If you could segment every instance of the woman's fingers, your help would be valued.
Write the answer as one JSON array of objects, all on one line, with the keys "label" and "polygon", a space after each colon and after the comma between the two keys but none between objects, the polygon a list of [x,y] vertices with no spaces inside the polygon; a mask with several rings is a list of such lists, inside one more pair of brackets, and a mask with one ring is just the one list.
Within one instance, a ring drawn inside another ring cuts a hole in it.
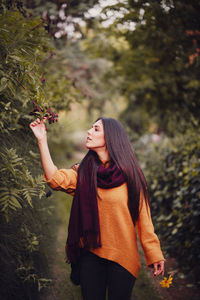
[{"label": "woman's fingers", "polygon": [[154,263],[154,271],[153,276],[157,276],[161,274],[163,277],[164,273],[164,261],[160,261],[156,263]]},{"label": "woman's fingers", "polygon": [[44,122],[45,123],[47,119],[47,117],[43,117],[41,121],[42,122]]},{"label": "woman's fingers", "polygon": [[34,121],[29,124],[31,125],[29,126],[34,127],[39,124],[44,123],[46,122],[47,118],[48,117],[43,117],[41,121],[38,117],[35,121]]},{"label": "woman's fingers", "polygon": [[30,125],[30,127],[34,127],[35,126],[34,122],[31,122]]},{"label": "woman's fingers", "polygon": [[42,122],[38,117],[37,119],[30,124],[30,126],[34,127]]},{"label": "woman's fingers", "polygon": [[43,117],[41,121],[39,118],[38,118],[31,123],[29,125],[35,136],[38,140],[40,140],[46,137],[46,133],[47,129],[45,125],[45,122],[47,118],[45,117]]}]

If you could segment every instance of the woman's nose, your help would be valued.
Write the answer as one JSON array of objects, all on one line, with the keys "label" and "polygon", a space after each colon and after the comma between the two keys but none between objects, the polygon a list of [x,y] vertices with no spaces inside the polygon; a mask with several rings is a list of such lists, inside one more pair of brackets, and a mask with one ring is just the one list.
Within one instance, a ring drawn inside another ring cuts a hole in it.
[{"label": "woman's nose", "polygon": [[93,129],[90,129],[86,132],[89,134],[91,134],[91,130]]}]

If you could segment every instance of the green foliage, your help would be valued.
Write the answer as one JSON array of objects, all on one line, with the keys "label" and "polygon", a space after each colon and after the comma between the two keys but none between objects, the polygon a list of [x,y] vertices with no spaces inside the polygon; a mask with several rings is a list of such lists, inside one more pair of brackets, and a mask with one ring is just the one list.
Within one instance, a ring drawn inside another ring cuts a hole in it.
[{"label": "green foliage", "polygon": [[147,177],[150,191],[152,212],[156,229],[162,241],[163,247],[170,256],[176,258],[179,264],[180,269],[186,276],[190,276],[195,282],[199,282],[199,265],[195,263],[200,257],[199,249],[200,237],[200,228],[199,224],[200,210],[200,154],[200,141],[195,137],[200,133],[189,131],[184,136],[180,135],[173,139],[162,138],[160,142],[148,144],[147,150],[140,152],[140,158],[143,163],[143,168]]},{"label": "green foliage", "polygon": [[[96,58],[96,59],[88,57],[87,53],[85,50],[85,45],[84,41],[79,41],[81,42],[72,43],[68,49],[68,54],[67,52],[66,58],[68,66],[71,71],[70,75],[73,80],[74,86],[80,91],[80,95],[82,98],[87,100],[87,108],[88,116],[92,119],[94,110],[98,111],[99,115],[105,113],[106,102],[110,102],[114,107],[115,99],[119,97],[117,86],[120,84],[119,80],[114,79],[111,75],[112,71],[112,64],[107,60],[103,58]],[[91,123],[95,120],[90,120]]]},{"label": "green foliage", "polygon": [[16,149],[9,149],[5,148],[4,152],[0,152],[0,170],[1,175],[0,186],[0,209],[8,222],[13,210],[16,210],[17,208],[21,208],[27,204],[24,203],[26,199],[28,204],[32,207],[32,199],[35,195],[40,198],[45,195],[44,188],[44,181],[41,176],[33,177],[28,170],[24,161],[22,164],[23,159],[19,157],[16,153]]},{"label": "green foliage", "polygon": [[[198,1],[194,0],[187,3],[180,1],[147,1],[139,0],[122,2],[104,9],[104,16],[101,23],[113,13],[121,11],[120,17],[115,17],[115,22],[107,28],[103,28],[101,25],[97,24],[97,28],[93,34],[87,40],[88,51],[96,56],[102,56],[106,57],[113,62],[114,72],[115,78],[119,76],[123,78],[119,89],[127,99],[127,107],[123,115],[123,120],[134,130],[140,134],[146,130],[145,126],[141,125],[144,120],[141,111],[148,114],[147,119],[156,121],[159,127],[166,131],[173,136],[175,127],[180,132],[184,133],[188,127],[195,128],[199,127],[199,88],[200,90],[199,72],[199,21],[198,11],[200,7]],[[138,111],[141,118],[134,118]]]},{"label": "green foliage", "polygon": [[47,59],[42,62],[43,70],[43,78],[45,78],[44,88],[46,97],[48,99],[48,103],[59,110],[70,110],[70,104],[74,102],[81,101],[83,98],[78,88],[73,85],[74,78],[71,73],[71,70],[68,63],[69,59],[70,45],[67,50],[63,49],[58,50],[52,54],[51,60]]},{"label": "green foliage", "polygon": [[0,267],[1,271],[0,298],[5,300],[38,299],[40,291],[51,283],[50,267],[47,263],[47,256],[51,254],[47,250],[52,234],[49,224],[53,207],[51,201],[44,198],[45,192],[45,187],[41,172],[39,158],[37,151],[37,145],[33,138],[29,125],[32,119],[28,114],[32,109],[32,101],[36,100],[42,106],[48,105],[46,94],[49,87],[45,87],[41,80],[44,70],[42,64],[52,50],[49,38],[42,25],[40,19],[28,18],[15,9],[6,10],[5,1],[1,1],[0,6],[0,119],[0,138],[1,142],[0,159],[0,212],[1,234],[0,254],[1,258]]},{"label": "green foliage", "polygon": [[50,105],[57,106],[58,109],[67,109],[72,101],[76,101],[78,97],[77,90],[72,85],[72,81],[69,77],[69,73],[63,56],[54,49],[45,30],[41,19],[26,18],[17,11],[0,10],[0,29],[1,33],[0,38],[1,57],[0,64],[0,106],[1,110],[0,115],[0,130],[8,131],[23,128],[19,122],[20,118],[28,121],[32,118],[27,114],[32,110],[32,105],[33,101],[37,102],[40,106],[44,107]]},{"label": "green foliage", "polygon": [[[39,103],[45,102],[45,97],[41,81],[40,82],[41,72],[41,66],[39,66],[39,62],[45,58],[46,54],[50,49],[50,47],[47,43],[48,39],[40,20],[25,19],[19,12],[9,11],[2,11],[0,21],[1,39],[0,37],[1,57],[0,72],[1,78],[1,92],[7,100],[15,97],[20,102],[22,106],[26,106],[28,101],[36,98]],[[10,105],[7,108],[9,112]]]}]

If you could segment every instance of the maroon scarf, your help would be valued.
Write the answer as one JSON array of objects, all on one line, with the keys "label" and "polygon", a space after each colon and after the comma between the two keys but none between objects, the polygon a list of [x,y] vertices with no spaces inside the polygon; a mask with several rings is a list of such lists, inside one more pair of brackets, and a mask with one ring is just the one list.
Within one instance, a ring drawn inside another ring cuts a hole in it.
[{"label": "maroon scarf", "polygon": [[[76,263],[80,255],[80,238],[83,241],[84,249],[93,249],[101,247],[101,241],[99,221],[97,198],[96,197],[95,191],[89,188],[89,183],[88,185],[85,181],[80,188],[79,180],[79,176],[78,176],[76,189],[72,205],[70,218],[69,222],[67,243],[66,244],[66,253],[68,262],[72,263]],[[122,185],[125,181],[123,174],[120,170],[116,165],[112,163],[111,165],[106,168],[101,165],[98,167],[97,174],[97,186],[104,189],[108,189],[116,187]]]}]

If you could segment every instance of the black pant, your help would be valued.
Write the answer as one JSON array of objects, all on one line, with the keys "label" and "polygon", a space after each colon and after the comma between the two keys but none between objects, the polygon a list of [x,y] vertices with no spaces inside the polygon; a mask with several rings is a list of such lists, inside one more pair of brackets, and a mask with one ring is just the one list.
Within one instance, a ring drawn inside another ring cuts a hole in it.
[{"label": "black pant", "polygon": [[106,289],[108,289],[108,300],[130,300],[131,294],[136,278],[129,272],[124,268],[118,264],[112,261],[98,257],[98,256],[90,252],[88,252],[83,255],[81,262],[81,270],[80,275],[82,295],[84,300],[106,300]]}]

